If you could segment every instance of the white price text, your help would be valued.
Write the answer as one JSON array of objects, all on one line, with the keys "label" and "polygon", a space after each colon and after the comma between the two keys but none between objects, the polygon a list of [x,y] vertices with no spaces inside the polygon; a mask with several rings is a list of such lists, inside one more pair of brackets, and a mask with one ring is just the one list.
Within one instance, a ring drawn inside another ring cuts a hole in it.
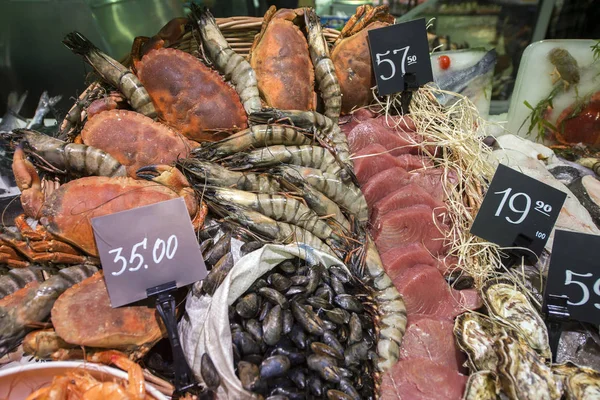
[{"label": "white price text", "polygon": [[[532,201],[531,197],[527,194],[522,192],[515,193],[511,195],[512,191],[512,187],[503,191],[495,192],[493,194],[503,195],[502,199],[494,215],[497,217],[501,215],[508,200],[508,208],[514,213],[521,216],[513,220],[509,215],[504,218],[511,224],[521,224],[527,217],[531,209]],[[536,201],[535,204],[534,210],[544,215],[549,217],[552,210],[552,206],[541,201]],[[536,236],[543,239],[541,236],[538,236],[539,231]]]},{"label": "white price text", "polygon": [[160,238],[156,239],[153,245],[149,247],[147,238],[133,245],[129,253],[122,247],[109,250],[108,253],[114,256],[113,262],[118,266],[120,265],[120,271],[110,273],[114,276],[118,276],[122,274],[127,270],[134,272],[139,270],[143,266],[145,270],[149,267],[146,258],[152,261],[155,265],[159,265],[164,259],[172,260],[175,255],[178,248],[178,240],[176,235],[171,235],[166,241]]},{"label": "white price text", "polygon": [[[590,290],[588,286],[583,282],[576,278],[589,278],[593,277],[593,273],[586,273],[582,274],[576,273],[570,270],[565,270],[565,278],[564,285],[575,285],[580,288],[582,293],[580,301],[570,301],[575,299],[570,298],[567,302],[568,305],[575,306],[581,306],[586,304],[590,299]],[[600,278],[595,280],[595,281],[592,287],[593,292],[598,296],[600,296]],[[598,309],[600,309],[600,303],[594,303],[594,306]]]},{"label": "white price text", "polygon": [[410,45],[399,49],[389,50],[383,53],[376,53],[376,62],[379,67],[382,64],[387,64],[390,69],[389,75],[380,74],[380,79],[385,80],[389,80],[395,77],[397,70],[396,65],[392,59],[388,57],[384,57],[391,54],[395,55],[402,52],[402,56],[400,66],[402,77],[406,72],[406,65],[412,65],[417,63],[417,56],[415,55],[407,56],[410,49]]}]

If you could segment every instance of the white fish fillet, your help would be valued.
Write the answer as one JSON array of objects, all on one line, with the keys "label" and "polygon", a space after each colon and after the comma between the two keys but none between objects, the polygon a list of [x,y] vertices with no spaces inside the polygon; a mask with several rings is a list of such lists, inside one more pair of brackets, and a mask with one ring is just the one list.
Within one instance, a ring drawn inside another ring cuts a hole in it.
[{"label": "white fish fillet", "polygon": [[546,251],[551,252],[555,229],[559,229],[584,233],[600,235],[600,231],[594,223],[589,213],[580,203],[571,191],[562,183],[553,177],[547,169],[549,165],[555,166],[561,163],[551,149],[514,135],[504,135],[496,139],[502,149],[494,151],[491,162],[495,164],[501,163],[555,188],[567,194],[567,198],[560,213],[554,228],[545,247]]}]

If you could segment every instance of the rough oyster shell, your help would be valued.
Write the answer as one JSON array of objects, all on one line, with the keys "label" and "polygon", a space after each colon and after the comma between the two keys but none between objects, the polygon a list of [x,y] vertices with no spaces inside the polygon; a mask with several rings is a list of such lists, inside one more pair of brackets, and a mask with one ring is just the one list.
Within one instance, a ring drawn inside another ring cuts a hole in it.
[{"label": "rough oyster shell", "polygon": [[498,398],[496,393],[495,374],[490,371],[482,371],[470,375],[469,379],[467,382],[465,393],[462,400],[495,400]]},{"label": "rough oyster shell", "polygon": [[552,367],[555,379],[559,384],[561,393],[564,394],[567,400],[583,400],[600,399],[600,373],[589,368],[581,367],[569,362],[564,364],[554,365]]},{"label": "rough oyster shell", "polygon": [[494,345],[499,358],[497,373],[497,387],[511,400],[558,400],[562,397],[550,367],[545,364],[542,358],[523,341],[503,334]]},{"label": "rough oyster shell", "polygon": [[505,280],[491,280],[486,283],[482,289],[483,299],[491,315],[498,318],[500,321],[513,329],[535,350],[543,357],[547,359],[551,358],[547,329],[541,317],[537,311],[532,305],[527,297],[512,282]]},{"label": "rough oyster shell", "polygon": [[467,354],[470,369],[477,371],[495,371],[498,363],[498,358],[494,349],[493,345],[497,338],[500,327],[496,326],[488,317],[474,312],[467,312],[458,316],[455,321],[454,332],[458,345]]}]

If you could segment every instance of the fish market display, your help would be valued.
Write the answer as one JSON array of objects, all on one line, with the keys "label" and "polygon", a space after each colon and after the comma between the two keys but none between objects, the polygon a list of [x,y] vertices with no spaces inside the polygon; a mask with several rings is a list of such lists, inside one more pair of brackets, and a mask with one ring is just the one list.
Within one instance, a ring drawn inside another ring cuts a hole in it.
[{"label": "fish market display", "polygon": [[[498,163],[504,163],[569,194],[555,227],[600,235],[599,159],[591,150],[582,158],[568,162],[546,147],[509,135],[497,138],[493,147],[478,134],[485,129],[490,77],[496,58],[495,51],[448,52],[434,55],[436,84],[414,91],[407,107],[400,95],[377,97],[366,32],[395,23],[386,6],[359,6],[340,34],[323,28],[313,8],[269,9],[263,18],[218,20],[207,10],[192,4],[190,18],[175,18],[152,37],[136,37],[129,57],[119,64],[78,32],[67,34],[63,43],[93,68],[97,80],[81,93],[57,127],[43,127],[43,119],[57,100],[44,93],[32,122],[23,129],[9,114],[0,129],[3,150],[9,155],[23,213],[0,227],[0,356],[13,360],[20,353],[37,360],[76,359],[114,365],[128,372],[128,381],[99,382],[83,371],[68,372],[32,392],[30,398],[147,398],[146,381],[167,395],[204,398],[268,399],[527,399],[594,398],[599,391],[598,373],[584,365],[553,364],[548,331],[540,311],[547,253],[538,265],[503,270],[499,247],[470,235],[470,228]],[[151,299],[112,309],[90,219],[181,197],[186,205],[208,275],[191,286],[175,290],[178,339],[197,386],[175,395],[178,371],[166,340],[168,330]],[[558,49],[547,55],[556,70],[556,92],[568,93],[580,88],[588,73],[573,56]],[[595,98],[591,95],[584,115],[590,114]],[[18,113],[19,102],[11,98],[12,113]]]}]

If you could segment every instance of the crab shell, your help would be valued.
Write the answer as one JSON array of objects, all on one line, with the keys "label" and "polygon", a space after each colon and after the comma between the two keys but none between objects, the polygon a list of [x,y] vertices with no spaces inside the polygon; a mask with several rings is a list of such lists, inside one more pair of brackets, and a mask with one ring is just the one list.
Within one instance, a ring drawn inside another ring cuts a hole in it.
[{"label": "crab shell", "polygon": [[118,177],[114,178],[93,176],[86,177],[71,181],[59,187],[45,202],[42,209],[40,221],[49,232],[93,256],[98,256],[91,224],[93,218],[173,199],[182,196],[186,201],[186,205],[192,219],[196,218],[201,209],[204,210],[203,205],[199,206],[191,188],[184,188],[178,193],[166,186],[152,181],[138,180],[126,177]]},{"label": "crab shell", "polygon": [[314,91],[314,70],[311,59],[306,38],[294,21],[303,15],[303,10],[282,9],[277,12],[273,5],[265,15],[261,31],[255,38],[250,53],[250,64],[255,71],[261,96],[268,106],[286,110],[314,110],[316,103],[316,95]]},{"label": "crab shell", "polygon": [[335,67],[342,94],[342,114],[348,114],[355,108],[370,104],[373,97],[371,88],[376,85],[368,42],[368,31],[388,26],[394,22],[394,18],[388,14],[386,7],[371,8],[362,6],[357,8],[357,12],[348,22],[342,31],[341,38],[335,45],[331,54],[331,59]]},{"label": "crab shell", "polygon": [[108,348],[129,352],[136,352],[135,357],[142,355],[164,336],[166,332],[155,309],[144,306],[128,306],[116,308],[112,308],[103,276],[103,272],[99,271],[92,276],[66,290],[56,301],[51,312],[52,321],[56,332],[67,343],[91,347]]},{"label": "crab shell", "polygon": [[211,70],[195,57],[182,51],[170,48],[153,49],[136,64],[137,75],[149,94],[159,114],[160,118],[177,131],[189,138],[196,141],[216,141],[228,136],[224,131],[240,130],[247,127],[247,117],[238,94],[217,72]]},{"label": "crab shell", "polygon": [[101,112],[88,120],[81,133],[83,143],[100,149],[110,154],[126,167],[129,176],[134,177],[137,170],[142,167],[157,164],[172,164],[179,158],[185,158],[189,156],[191,150],[199,145],[188,139],[167,126],[157,122],[139,113],[125,110],[111,110]]}]

